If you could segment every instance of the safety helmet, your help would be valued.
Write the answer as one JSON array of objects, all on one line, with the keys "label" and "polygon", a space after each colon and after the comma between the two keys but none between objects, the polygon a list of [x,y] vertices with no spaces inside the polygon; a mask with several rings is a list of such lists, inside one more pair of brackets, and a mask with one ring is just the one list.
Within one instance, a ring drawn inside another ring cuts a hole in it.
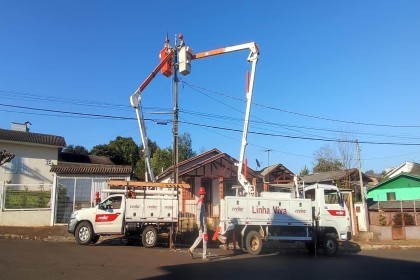
[{"label": "safety helmet", "polygon": [[205,188],[204,187],[200,187],[199,192],[200,195],[205,195],[206,193]]}]

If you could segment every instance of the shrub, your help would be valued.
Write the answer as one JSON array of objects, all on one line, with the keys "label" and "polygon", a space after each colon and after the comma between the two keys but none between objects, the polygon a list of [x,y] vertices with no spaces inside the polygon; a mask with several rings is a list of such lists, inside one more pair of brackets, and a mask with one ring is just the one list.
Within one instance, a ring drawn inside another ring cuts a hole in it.
[{"label": "shrub", "polygon": [[394,225],[401,226],[403,225],[403,218],[404,220],[404,225],[415,225],[414,217],[408,213],[403,213],[399,212],[399,213],[394,214],[393,219]]},{"label": "shrub", "polygon": [[379,225],[382,226],[387,226],[387,222],[386,217],[383,215],[383,211],[380,211],[379,216]]}]

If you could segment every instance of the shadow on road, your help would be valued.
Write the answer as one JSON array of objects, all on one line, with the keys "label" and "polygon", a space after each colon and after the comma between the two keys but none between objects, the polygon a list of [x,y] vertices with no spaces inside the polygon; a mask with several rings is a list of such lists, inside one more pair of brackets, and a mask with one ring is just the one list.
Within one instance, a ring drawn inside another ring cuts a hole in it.
[{"label": "shadow on road", "polygon": [[366,279],[417,279],[420,272],[420,264],[417,262],[405,261],[366,256],[354,254],[345,254],[335,258],[326,257],[322,255],[316,257],[310,254],[303,254],[295,250],[295,251],[280,252],[258,256],[246,256],[241,254],[237,255],[236,253],[217,256],[210,256],[210,261],[205,262],[197,259],[196,263],[160,267],[166,274],[148,279],[225,279],[291,279],[295,280],[304,279],[339,279],[343,280]]}]

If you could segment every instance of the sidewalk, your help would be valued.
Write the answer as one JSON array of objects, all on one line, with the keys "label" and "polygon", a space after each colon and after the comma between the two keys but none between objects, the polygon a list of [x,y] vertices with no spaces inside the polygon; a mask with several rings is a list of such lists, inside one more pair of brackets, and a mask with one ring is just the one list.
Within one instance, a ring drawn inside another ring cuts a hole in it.
[{"label": "sidewalk", "polygon": [[[12,239],[33,240],[37,240],[53,242],[75,242],[74,236],[67,232],[67,226],[37,227],[12,227],[0,226],[0,239]],[[346,252],[355,252],[366,250],[393,249],[394,250],[420,249],[420,240],[403,240],[381,241],[370,241],[352,240],[341,243],[340,249]],[[279,248],[299,248],[303,245],[290,244],[290,243],[282,245],[281,243],[277,243]],[[100,240],[115,238],[115,236],[111,236],[104,238],[102,236]]]}]

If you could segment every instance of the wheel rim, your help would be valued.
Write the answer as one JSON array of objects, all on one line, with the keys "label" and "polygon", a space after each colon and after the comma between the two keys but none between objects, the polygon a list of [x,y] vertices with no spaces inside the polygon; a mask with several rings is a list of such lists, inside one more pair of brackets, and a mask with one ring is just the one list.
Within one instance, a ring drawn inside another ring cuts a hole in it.
[{"label": "wheel rim", "polygon": [[149,245],[154,243],[155,237],[155,233],[153,231],[149,231],[146,233],[146,237],[145,239],[147,244]]},{"label": "wheel rim", "polygon": [[333,252],[335,249],[335,244],[333,240],[329,239],[330,240],[327,240],[326,244],[326,248],[331,252]]},{"label": "wheel rim", "polygon": [[253,251],[257,250],[258,249],[260,245],[259,240],[257,237],[252,237],[254,238],[251,238],[250,242],[250,246]]},{"label": "wheel rim", "polygon": [[84,242],[88,240],[90,236],[90,233],[88,228],[86,227],[82,227],[79,231],[79,239]]}]

